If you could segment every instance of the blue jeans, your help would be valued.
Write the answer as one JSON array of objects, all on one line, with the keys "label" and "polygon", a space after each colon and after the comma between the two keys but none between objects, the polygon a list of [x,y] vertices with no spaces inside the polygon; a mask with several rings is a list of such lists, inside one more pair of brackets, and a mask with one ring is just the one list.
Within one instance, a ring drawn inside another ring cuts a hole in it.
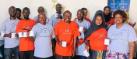
[{"label": "blue jeans", "polygon": [[0,47],[0,55],[1,53],[0,59],[4,59],[4,45],[3,45],[1,46]]},{"label": "blue jeans", "polygon": [[19,59],[19,54],[18,47],[14,47],[16,48],[4,48],[4,53],[5,59],[12,59],[13,55],[14,57],[14,59]]}]

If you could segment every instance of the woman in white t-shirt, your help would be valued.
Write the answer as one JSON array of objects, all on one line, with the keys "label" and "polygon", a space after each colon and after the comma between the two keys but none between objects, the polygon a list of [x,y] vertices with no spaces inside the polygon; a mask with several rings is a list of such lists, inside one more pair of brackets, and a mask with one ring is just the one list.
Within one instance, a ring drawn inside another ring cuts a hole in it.
[{"label": "woman in white t-shirt", "polygon": [[115,20],[115,24],[110,27],[108,31],[108,37],[110,40],[110,44],[108,49],[110,50],[108,50],[107,59],[133,59],[134,55],[135,45],[135,41],[137,41],[137,39],[135,31],[132,27],[133,26],[128,25],[126,22],[127,18],[127,14],[123,11],[122,10],[119,10],[115,11],[113,15]]},{"label": "woman in white t-shirt", "polygon": [[[34,33],[35,43],[34,58],[37,59],[52,59],[53,54],[52,50],[52,46],[51,39],[54,37],[53,32],[53,27],[47,23],[46,24],[46,19],[44,14],[40,14],[38,17],[40,23],[38,23],[33,27],[32,32]],[[33,36],[32,33],[31,35]]]}]

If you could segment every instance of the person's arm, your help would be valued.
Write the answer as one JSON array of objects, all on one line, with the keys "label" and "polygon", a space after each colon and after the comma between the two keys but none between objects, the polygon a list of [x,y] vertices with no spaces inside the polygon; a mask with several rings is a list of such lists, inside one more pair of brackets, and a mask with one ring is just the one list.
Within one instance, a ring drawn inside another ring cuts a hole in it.
[{"label": "person's arm", "polygon": [[34,41],[35,40],[37,33],[38,30],[36,29],[38,29],[36,24],[35,27],[34,25],[32,29],[29,33],[30,39],[31,37]]},{"label": "person's arm", "polygon": [[22,31],[22,26],[23,28],[22,23],[23,25],[22,21],[19,21],[17,25],[16,26],[16,31],[17,33]]},{"label": "person's arm", "polygon": [[129,42],[128,40],[129,44],[129,59],[133,59],[134,58],[135,50],[135,44],[137,43],[135,43],[137,40],[136,32],[135,31],[133,27],[129,26],[127,27],[129,27],[128,30],[129,34],[128,32],[128,38]]},{"label": "person's arm", "polygon": [[[60,45],[61,43],[60,44],[61,40],[60,42],[58,35],[59,37],[59,26],[60,25],[56,24],[53,29],[54,30],[54,34],[56,43]],[[53,39],[53,41],[54,41],[54,40]]]},{"label": "person's arm", "polygon": [[0,33],[2,33],[0,35],[3,37],[10,37],[10,33],[5,33],[6,27],[6,25],[7,21],[4,21],[0,29]]},{"label": "person's arm", "polygon": [[76,46],[78,42],[78,38],[80,35],[78,24],[75,23],[74,25],[74,29],[73,33],[74,35],[73,42],[74,42],[73,46],[74,50],[73,48],[74,52],[73,50],[73,56],[75,56],[77,46]]},{"label": "person's arm", "polygon": [[129,59],[133,59],[134,58],[135,50],[135,41],[133,42],[129,42]]}]

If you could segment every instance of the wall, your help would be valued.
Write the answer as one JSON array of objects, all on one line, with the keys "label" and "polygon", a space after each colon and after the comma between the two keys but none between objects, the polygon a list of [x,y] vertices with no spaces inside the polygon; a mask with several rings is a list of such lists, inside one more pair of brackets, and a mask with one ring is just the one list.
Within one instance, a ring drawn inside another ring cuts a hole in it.
[{"label": "wall", "polygon": [[0,24],[2,24],[2,23],[5,19],[9,17],[8,12],[8,8],[12,5],[14,6],[22,9],[22,8],[27,6],[28,7],[30,8],[31,12],[31,13],[30,17],[32,18],[37,15],[37,8],[40,6],[44,6],[46,9],[48,13],[49,18],[52,14],[56,13],[55,12],[55,4],[57,3],[61,3],[63,6],[65,11],[66,10],[70,10],[73,14],[73,19],[76,15],[76,13],[78,9],[84,7],[89,8],[87,9],[91,12],[89,14],[91,15],[91,19],[92,18],[96,10],[103,9],[104,5],[105,7],[107,3],[107,0],[0,0],[1,1],[0,4],[0,9],[1,7],[0,12]]},{"label": "wall", "polygon": [[[80,8],[84,7],[88,8],[88,9],[90,13],[89,13],[92,19],[92,17],[93,17],[96,10],[103,9],[104,5],[105,7],[107,3],[107,0],[0,0],[1,1],[0,4],[0,9],[1,7],[0,12],[0,24],[2,24],[2,23],[5,19],[9,17],[8,12],[9,5],[10,6],[12,5],[22,9],[22,8],[27,6],[28,7],[30,8],[31,12],[31,13],[30,17],[32,18],[37,15],[37,10],[38,6],[44,6],[46,9],[48,13],[49,18],[52,14],[56,13],[55,12],[55,4],[57,3],[61,3],[63,5],[64,9],[64,10],[68,10],[67,9],[71,11],[73,14],[73,19],[76,15],[76,11]],[[132,21],[137,22],[137,19],[136,21],[137,17],[136,15],[137,13],[137,0],[131,0],[129,12],[130,21]],[[137,30],[137,25],[135,27]]]}]

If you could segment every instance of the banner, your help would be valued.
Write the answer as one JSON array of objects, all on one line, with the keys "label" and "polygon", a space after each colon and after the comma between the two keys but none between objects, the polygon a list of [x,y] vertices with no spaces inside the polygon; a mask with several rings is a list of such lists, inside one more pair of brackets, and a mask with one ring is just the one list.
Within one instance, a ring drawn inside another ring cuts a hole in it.
[{"label": "banner", "polygon": [[112,10],[112,11],[119,10],[117,9],[123,10],[127,12],[129,11],[130,1],[131,0],[108,0],[108,6],[110,6]]}]

